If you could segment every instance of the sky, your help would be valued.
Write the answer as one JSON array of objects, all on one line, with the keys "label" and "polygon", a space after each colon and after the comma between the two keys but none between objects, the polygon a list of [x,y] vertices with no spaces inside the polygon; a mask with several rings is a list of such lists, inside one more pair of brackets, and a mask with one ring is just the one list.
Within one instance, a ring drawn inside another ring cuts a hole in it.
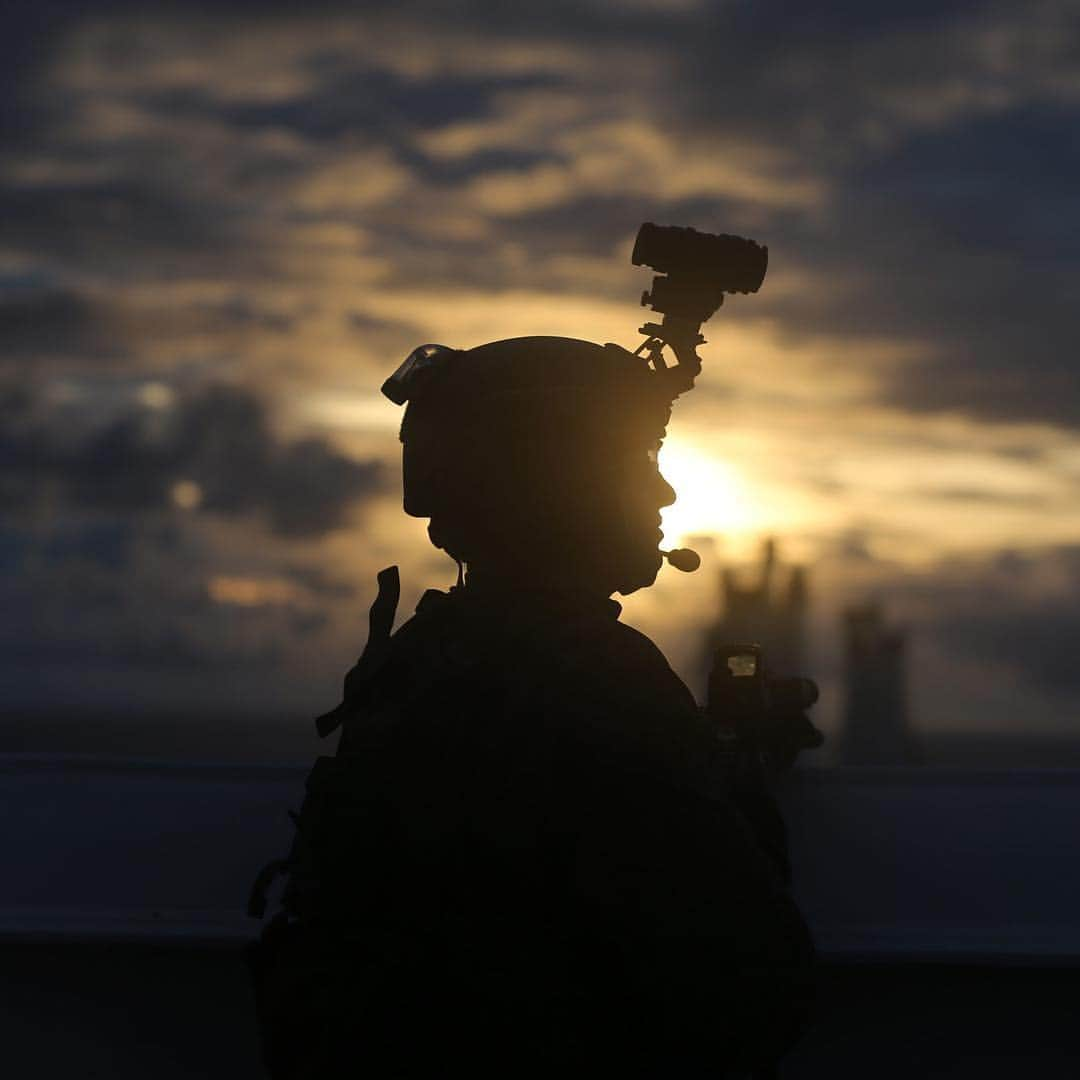
[{"label": "sky", "polygon": [[377,393],[383,379],[415,345],[431,340],[462,348],[505,337],[545,333],[636,346],[648,273],[629,264],[634,234],[643,220],[746,235],[770,246],[770,270],[760,294],[734,297],[707,325],[699,387],[677,403],[660,464],[680,495],[663,522],[668,543],[694,541],[706,563],[693,577],[665,569],[654,589],[626,598],[623,618],[650,634],[692,684],[701,629],[716,616],[719,570],[751,562],[766,535],[811,573],[811,672],[825,686],[821,725],[836,728],[842,610],[872,600],[908,632],[913,719],[920,729],[1077,733],[1080,680],[1080,387],[1073,370],[1080,275],[1080,11],[1070,2],[807,4],[649,0],[464,5],[429,2],[330,6],[15,3],[0,44],[0,608],[0,692],[17,710],[311,716],[336,702],[341,676],[363,645],[377,569],[402,566],[404,617],[424,588],[452,585],[456,568],[400,510],[399,411]]}]

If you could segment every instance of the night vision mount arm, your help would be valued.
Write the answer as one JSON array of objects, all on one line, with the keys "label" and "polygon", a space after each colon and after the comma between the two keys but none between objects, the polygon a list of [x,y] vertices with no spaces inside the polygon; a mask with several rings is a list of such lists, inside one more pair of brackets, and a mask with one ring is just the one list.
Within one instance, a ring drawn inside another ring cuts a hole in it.
[{"label": "night vision mount arm", "polygon": [[[674,397],[691,388],[702,367],[696,348],[706,341],[699,329],[723,304],[725,292],[754,293],[761,287],[767,268],[768,249],[751,240],[729,234],[705,234],[690,228],[664,227],[645,222],[639,230],[631,258],[633,265],[647,266],[659,272],[653,280],[651,290],[642,293],[641,303],[664,315],[661,322],[646,322],[638,331],[647,336],[635,352],[635,356],[648,348],[648,361],[657,373],[670,381]],[[663,357],[663,346],[671,347],[677,363],[670,368]]]}]

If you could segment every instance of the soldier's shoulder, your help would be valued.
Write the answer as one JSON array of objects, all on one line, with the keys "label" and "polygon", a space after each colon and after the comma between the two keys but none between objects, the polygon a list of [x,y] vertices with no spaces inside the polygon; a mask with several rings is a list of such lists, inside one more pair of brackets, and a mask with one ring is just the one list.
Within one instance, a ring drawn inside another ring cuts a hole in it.
[{"label": "soldier's shoulder", "polygon": [[620,620],[613,620],[610,625],[612,645],[630,661],[671,669],[666,657],[653,640],[640,630]]},{"label": "soldier's shoulder", "polygon": [[656,644],[641,631],[620,621],[618,604],[562,611],[502,599],[497,604],[478,604],[462,592],[429,590],[421,599],[414,615],[394,633],[382,682],[390,693],[414,698],[421,687],[443,686],[467,694],[473,683],[487,692],[500,687],[512,694],[516,687],[524,687],[531,702],[550,708],[582,707],[599,708],[617,715],[644,711],[665,715],[697,713],[692,694]]},{"label": "soldier's shoulder", "polygon": [[613,621],[608,628],[605,644],[608,655],[614,664],[624,675],[629,685],[638,688],[646,683],[676,700],[681,707],[696,708],[691,691],[671,666],[666,656],[653,640],[640,630],[621,621]]}]

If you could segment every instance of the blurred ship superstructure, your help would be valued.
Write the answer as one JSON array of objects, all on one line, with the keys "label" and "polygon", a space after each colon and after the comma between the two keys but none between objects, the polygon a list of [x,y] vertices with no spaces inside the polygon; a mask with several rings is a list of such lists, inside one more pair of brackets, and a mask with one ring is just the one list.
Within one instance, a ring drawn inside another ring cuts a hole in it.
[{"label": "blurred ship superstructure", "polygon": [[[849,765],[914,765],[923,763],[923,752],[909,725],[907,683],[907,642],[904,630],[888,625],[878,604],[866,604],[848,608],[841,617],[845,652],[843,717],[834,752],[839,763]],[[806,665],[805,645],[809,595],[809,575],[803,566],[781,564],[774,539],[765,540],[759,564],[751,574],[728,567],[719,574],[721,617],[704,632],[703,670],[709,670],[716,648],[731,643],[754,642],[761,644],[773,675],[815,675]]]},{"label": "blurred ship superstructure", "polygon": [[906,665],[907,645],[905,631],[887,624],[879,606],[873,603],[847,608],[843,617],[845,652],[845,707],[839,749],[841,763],[847,765],[912,765],[921,763],[922,754],[909,726]]},{"label": "blurred ship superstructure", "polygon": [[767,539],[763,546],[761,559],[755,579],[748,581],[731,568],[725,568],[720,574],[721,618],[705,632],[704,657],[706,669],[710,666],[715,648],[728,643],[756,642],[763,646],[770,670],[781,676],[803,674],[805,625],[808,602],[808,582],[805,570],[802,566],[779,567],[775,540]]}]

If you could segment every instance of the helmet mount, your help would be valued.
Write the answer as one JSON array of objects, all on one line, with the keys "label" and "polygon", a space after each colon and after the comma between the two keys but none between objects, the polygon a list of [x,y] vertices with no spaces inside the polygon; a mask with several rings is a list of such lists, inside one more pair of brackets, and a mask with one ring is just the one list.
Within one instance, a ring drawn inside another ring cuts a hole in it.
[{"label": "helmet mount", "polygon": [[[725,293],[754,293],[761,287],[767,268],[769,249],[751,240],[729,234],[705,234],[689,228],[659,226],[646,222],[639,229],[631,257],[633,265],[646,266],[660,272],[653,280],[651,290],[642,293],[641,304],[663,314],[662,322],[646,322],[638,331],[647,336],[634,355],[647,349],[649,365],[671,385],[672,399],[692,387],[702,365],[696,347],[706,342],[699,329],[723,304]],[[663,357],[663,346],[671,347],[677,363],[669,368]]]},{"label": "helmet mount", "polygon": [[[669,402],[693,387],[702,365],[696,349],[707,340],[700,333],[701,327],[722,305],[726,293],[754,293],[761,287],[767,268],[769,250],[755,241],[728,234],[705,234],[690,228],[645,223],[639,228],[630,262],[658,271],[650,288],[641,295],[641,304],[662,315],[661,322],[645,322],[638,330],[646,338],[631,355],[637,357],[645,350],[648,368],[657,378]],[[439,344],[424,344],[413,351],[382,386],[383,395],[400,406],[426,394],[426,388],[456,364],[451,359],[460,352]],[[666,346],[673,352],[676,363],[669,366],[662,353]]]}]

